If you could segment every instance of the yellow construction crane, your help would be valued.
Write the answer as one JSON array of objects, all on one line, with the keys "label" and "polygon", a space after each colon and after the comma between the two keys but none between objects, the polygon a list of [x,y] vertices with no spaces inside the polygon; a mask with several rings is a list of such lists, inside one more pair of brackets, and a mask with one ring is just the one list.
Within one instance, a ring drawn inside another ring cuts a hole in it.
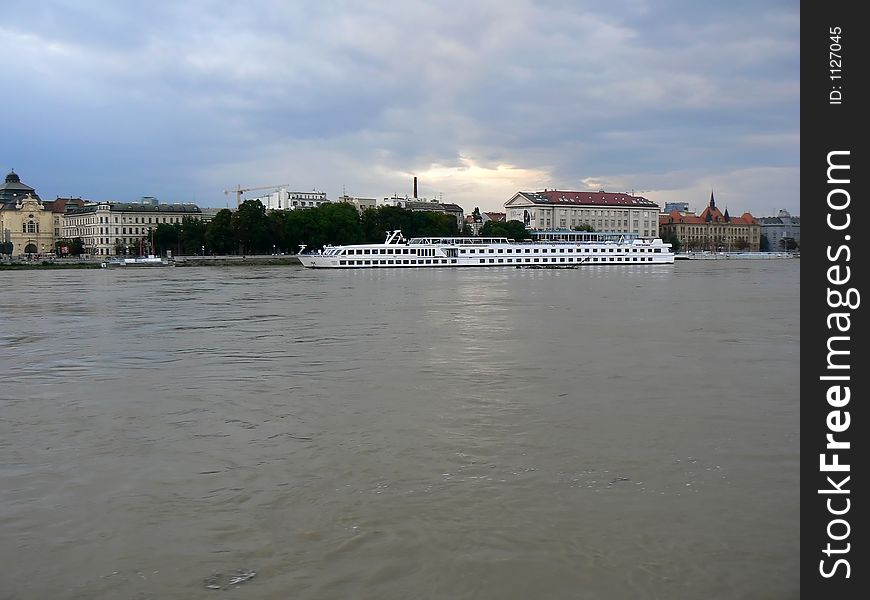
[{"label": "yellow construction crane", "polygon": [[225,195],[229,195],[231,193],[235,193],[237,200],[237,210],[241,203],[241,197],[243,193],[250,191],[272,189],[278,189],[282,188],[289,187],[289,184],[280,184],[276,185],[266,186],[251,187],[247,188],[243,188],[239,185],[237,188],[230,190],[224,190]]}]

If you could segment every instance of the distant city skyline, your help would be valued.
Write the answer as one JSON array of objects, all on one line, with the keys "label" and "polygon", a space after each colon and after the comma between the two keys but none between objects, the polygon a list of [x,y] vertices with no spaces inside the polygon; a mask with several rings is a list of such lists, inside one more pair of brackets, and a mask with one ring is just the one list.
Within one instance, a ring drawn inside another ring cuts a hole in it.
[{"label": "distant city skyline", "polygon": [[702,210],[714,190],[718,206],[732,214],[775,215],[780,208],[799,216],[799,3],[784,1],[703,5],[675,1],[648,3],[643,0],[430,2],[382,3],[347,1],[282,5],[259,1],[242,4],[220,1],[175,3],[159,0],[142,6],[48,0],[38,5],[12,0],[4,5],[2,69],[17,91],[5,94],[3,174],[13,169],[45,199],[70,196],[102,201],[134,201],[144,196],[211,207],[235,207],[235,195],[224,190],[287,183],[292,190],[365,197],[411,196],[413,176],[418,178],[418,196],[498,212],[516,192],[548,189],[632,192],[658,203],[687,202],[692,210]]}]

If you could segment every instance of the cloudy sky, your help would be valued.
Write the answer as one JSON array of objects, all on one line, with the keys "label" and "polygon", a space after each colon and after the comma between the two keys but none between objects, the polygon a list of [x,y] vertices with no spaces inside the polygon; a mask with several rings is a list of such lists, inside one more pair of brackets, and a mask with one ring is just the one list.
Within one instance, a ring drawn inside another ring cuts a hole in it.
[{"label": "cloudy sky", "polygon": [[643,0],[237,1],[5,0],[0,25],[0,63],[4,76],[0,170],[14,170],[46,200],[61,196],[130,201],[149,194],[167,202],[193,201],[203,206],[235,206],[224,189],[288,184],[292,189],[372,197],[411,194],[415,175],[420,195],[483,210],[499,210],[516,191],[545,189],[629,191],[659,202],[684,201],[700,212],[714,189],[719,207],[766,217],[782,207],[799,215],[799,1],[716,2]]}]

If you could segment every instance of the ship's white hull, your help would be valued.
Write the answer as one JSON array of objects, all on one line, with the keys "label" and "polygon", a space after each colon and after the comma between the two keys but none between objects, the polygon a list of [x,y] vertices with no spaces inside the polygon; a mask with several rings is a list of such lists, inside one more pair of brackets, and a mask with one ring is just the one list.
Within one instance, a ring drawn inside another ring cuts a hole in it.
[{"label": "ship's white hull", "polygon": [[438,239],[419,238],[406,244],[392,243],[329,247],[321,254],[301,254],[297,256],[304,267],[312,268],[336,268],[340,269],[369,268],[539,267],[557,268],[651,264],[673,264],[674,256],[669,246],[660,240],[619,243],[585,243],[535,242],[475,243],[471,237],[467,243],[441,243]]},{"label": "ship's white hull", "polygon": [[458,259],[453,260],[443,259],[419,259],[415,262],[412,258],[407,264],[397,260],[383,259],[372,259],[371,263],[366,264],[364,260],[343,264],[339,261],[318,256],[305,256],[298,256],[302,265],[308,268],[414,268],[495,267],[564,267],[623,265],[654,264],[673,264],[673,260],[665,260],[635,261],[630,258],[619,258],[612,261],[592,261],[592,259],[566,258],[564,263],[556,262],[549,263],[549,259],[520,259],[504,258],[502,262],[488,263],[482,264],[477,261]]}]

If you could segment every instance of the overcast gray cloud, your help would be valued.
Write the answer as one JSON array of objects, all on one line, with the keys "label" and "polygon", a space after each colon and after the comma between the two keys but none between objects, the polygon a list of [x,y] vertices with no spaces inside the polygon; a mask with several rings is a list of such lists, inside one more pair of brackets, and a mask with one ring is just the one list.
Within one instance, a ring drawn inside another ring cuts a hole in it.
[{"label": "overcast gray cloud", "polygon": [[286,183],[295,188],[373,197],[410,193],[414,174],[422,195],[498,211],[514,191],[545,188],[633,190],[657,201],[684,201],[702,209],[711,188],[732,213],[772,214],[779,207],[799,215],[799,6],[797,2],[725,3],[614,1],[273,2],[208,0],[140,3],[87,0],[28,2],[4,2],[0,64],[5,76],[2,169],[13,168],[46,199],[59,195],[128,200],[151,194],[167,201],[195,201],[204,206],[225,206],[224,188]]}]

